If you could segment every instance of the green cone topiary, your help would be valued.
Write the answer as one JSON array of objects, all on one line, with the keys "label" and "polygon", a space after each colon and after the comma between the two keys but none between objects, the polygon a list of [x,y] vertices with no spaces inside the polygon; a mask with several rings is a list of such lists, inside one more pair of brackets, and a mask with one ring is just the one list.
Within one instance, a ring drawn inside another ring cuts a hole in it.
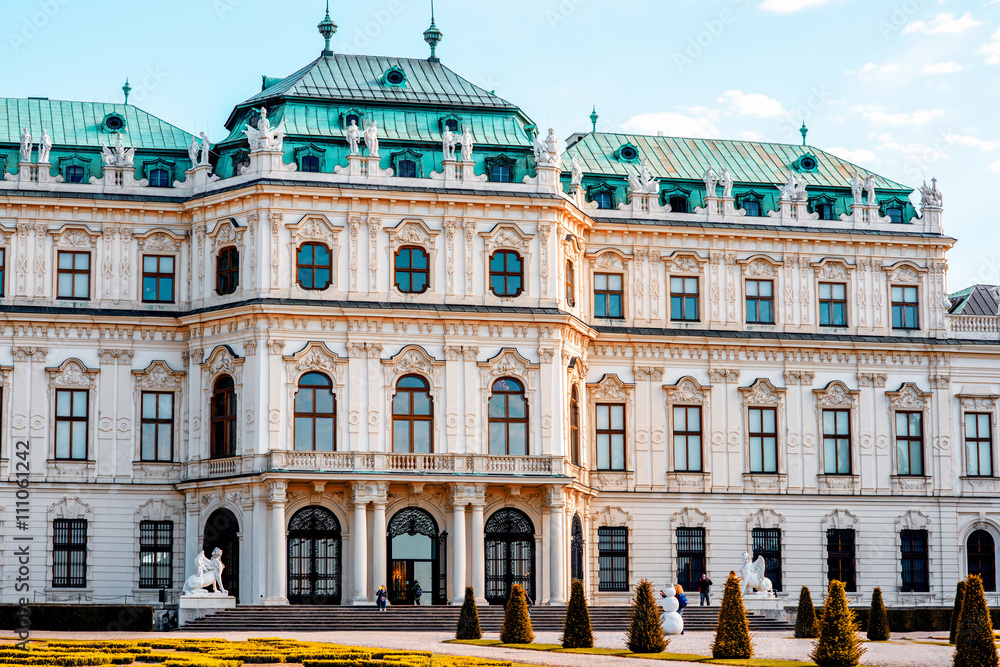
[{"label": "green cone topiary", "polygon": [[562,647],[567,649],[572,648],[592,648],[594,643],[592,627],[582,581],[574,580],[572,586],[570,599],[567,609],[562,640]]},{"label": "green cone topiary", "polygon": [[819,638],[810,657],[819,667],[856,667],[865,650],[860,644],[858,636],[854,612],[848,607],[844,582],[830,581],[821,621]]},{"label": "green cone topiary", "polygon": [[648,580],[643,579],[637,588],[631,604],[629,629],[626,636],[628,649],[634,653],[660,653],[665,650],[668,642],[664,635],[661,620],[661,609],[655,600],[652,585]]},{"label": "green cone topiary", "polygon": [[718,659],[750,659],[754,653],[740,587],[740,578],[732,573],[726,581],[715,638],[712,645],[712,657]]},{"label": "green cone topiary", "polygon": [[815,610],[809,589],[803,585],[800,593],[794,633],[794,638],[803,638],[814,639],[818,637],[818,623]]},{"label": "green cone topiary", "polygon": [[881,589],[877,586],[873,592],[871,607],[869,611],[867,637],[871,641],[885,641],[889,640],[891,635],[886,608],[884,604]]},{"label": "green cone topiary", "polygon": [[985,599],[983,583],[979,575],[972,575],[967,578],[962,612],[956,644],[956,650],[953,665],[957,667],[998,667],[998,657],[989,610]]},{"label": "green cone topiary", "polygon": [[505,610],[504,619],[500,635],[500,642],[507,644],[528,644],[533,642],[534,635],[530,618],[524,596],[524,591],[520,585],[514,584]]},{"label": "green cone topiary", "polygon": [[958,632],[960,625],[964,599],[967,585],[967,581],[960,581],[957,585],[955,601],[951,621],[949,639],[949,643],[954,644],[956,643]]},{"label": "green cone topiary", "polygon": [[475,601],[474,591],[472,587],[467,587],[466,589],[464,602],[460,614],[457,627],[456,639],[461,640],[477,640],[482,638],[482,632],[477,607]]}]

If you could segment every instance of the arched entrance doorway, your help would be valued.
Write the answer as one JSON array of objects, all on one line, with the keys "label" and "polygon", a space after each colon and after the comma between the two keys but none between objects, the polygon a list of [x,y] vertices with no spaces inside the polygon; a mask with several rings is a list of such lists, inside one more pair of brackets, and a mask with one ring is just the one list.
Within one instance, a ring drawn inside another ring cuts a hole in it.
[{"label": "arched entrance doorway", "polygon": [[225,567],[222,578],[224,587],[228,590],[230,596],[240,600],[239,579],[239,523],[234,513],[227,509],[218,509],[211,514],[206,522],[204,530],[203,550],[206,556],[210,557],[215,548],[220,548],[222,552],[222,561]]},{"label": "arched entrance doorway", "polygon": [[498,511],[491,515],[485,526],[486,584],[486,599],[491,604],[504,604],[509,595],[512,585],[517,584],[521,585],[530,599],[536,603],[534,584],[535,564],[535,545],[534,528],[530,519],[522,512],[516,509],[506,508]]},{"label": "arched entrance doorway", "polygon": [[414,594],[418,584],[423,593],[419,601],[420,605],[446,604],[445,579],[445,540],[448,534],[439,532],[437,524],[433,517],[425,510],[411,507],[402,510],[395,514],[388,525],[387,538],[389,593],[391,603],[409,605],[418,604]]},{"label": "arched entrance doorway", "polygon": [[571,533],[571,580],[577,580],[584,581],[584,546],[582,522],[579,515],[574,515],[572,522]]},{"label": "arched entrance doorway", "polygon": [[341,527],[335,515],[325,508],[313,506],[302,509],[295,513],[289,523],[287,538],[287,569],[288,573],[287,596],[290,604],[337,605],[341,603],[341,544]]},{"label": "arched entrance doorway", "polygon": [[990,592],[996,591],[995,541],[991,534],[984,530],[976,530],[969,537],[967,543],[968,565],[968,571],[970,575],[979,575],[983,581],[984,590]]}]

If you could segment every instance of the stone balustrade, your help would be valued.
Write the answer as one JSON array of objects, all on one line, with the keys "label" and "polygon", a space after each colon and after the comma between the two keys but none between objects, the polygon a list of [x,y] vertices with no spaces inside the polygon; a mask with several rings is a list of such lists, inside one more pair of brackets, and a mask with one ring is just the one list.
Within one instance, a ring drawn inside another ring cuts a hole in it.
[{"label": "stone balustrade", "polygon": [[979,316],[963,315],[961,316],[949,316],[948,319],[950,331],[954,333],[979,333],[1000,334],[1000,316]]}]

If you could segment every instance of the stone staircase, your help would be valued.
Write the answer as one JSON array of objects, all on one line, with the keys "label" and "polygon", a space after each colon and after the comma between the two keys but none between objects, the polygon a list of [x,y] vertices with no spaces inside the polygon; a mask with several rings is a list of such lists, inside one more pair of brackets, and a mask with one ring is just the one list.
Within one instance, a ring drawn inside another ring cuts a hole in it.
[{"label": "stone staircase", "polygon": [[[410,632],[453,632],[457,625],[460,606],[394,606],[386,613],[379,613],[375,607],[327,606],[293,606],[283,607],[246,605],[212,615],[185,626],[184,631],[213,633],[232,632],[262,632],[279,633],[337,631]],[[626,632],[629,607],[591,606],[589,610],[594,632]],[[536,631],[562,632],[566,607],[536,607],[531,608],[532,625]],[[690,606],[684,612],[686,630],[715,630],[719,608]],[[484,632],[499,632],[503,619],[503,609],[500,605],[479,607],[480,624]],[[791,625],[757,616],[749,616],[752,631],[791,630]]]}]

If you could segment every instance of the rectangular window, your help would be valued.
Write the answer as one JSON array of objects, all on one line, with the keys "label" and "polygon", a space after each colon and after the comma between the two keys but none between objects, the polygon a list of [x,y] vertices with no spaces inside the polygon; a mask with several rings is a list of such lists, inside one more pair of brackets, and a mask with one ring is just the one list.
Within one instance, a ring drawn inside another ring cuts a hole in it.
[{"label": "rectangular window", "polygon": [[167,392],[141,392],[141,460],[146,461],[172,461],[172,452],[174,427],[173,420],[173,393]]},{"label": "rectangular window", "polygon": [[855,538],[855,531],[851,529],[828,529],[827,534],[827,551],[828,581],[840,581],[844,583],[848,593],[856,592]]},{"label": "rectangular window", "polygon": [[847,312],[846,285],[842,283],[820,283],[819,291],[820,324],[824,326],[847,327]]},{"label": "rectangular window", "polygon": [[174,302],[175,260],[173,256],[154,256],[148,255],[143,257],[143,302],[153,302],[170,303]]},{"label": "rectangular window", "polygon": [[78,519],[71,520],[65,519],[56,519],[53,523],[53,570],[52,587],[57,588],[83,588],[87,586],[86,565],[87,521]]},{"label": "rectangular window", "polygon": [[67,299],[90,300],[90,252],[64,252],[60,251],[58,255],[57,280],[57,299]]},{"label": "rectangular window", "polygon": [[760,557],[765,558],[765,576],[771,580],[774,592],[781,592],[781,530],[776,528],[755,528],[752,532],[753,558],[754,563]]},{"label": "rectangular window", "polygon": [[777,473],[778,468],[777,459],[777,410],[773,408],[752,408],[748,409],[749,423],[749,446],[750,472],[761,473]]},{"label": "rectangular window", "polygon": [[87,460],[88,438],[89,404],[88,390],[61,390],[56,390],[55,438],[55,458],[67,460]]},{"label": "rectangular window", "polygon": [[762,207],[760,202],[753,200],[746,200],[742,202],[742,208],[744,209],[746,217],[762,217]]},{"label": "rectangular window", "polygon": [[992,417],[990,413],[965,413],[965,437],[967,456],[967,476],[993,477],[992,454]]},{"label": "rectangular window", "polygon": [[902,530],[900,534],[901,544],[901,568],[902,592],[929,592],[928,555],[928,532],[924,530]]},{"label": "rectangular window", "polygon": [[671,277],[671,319],[677,321],[699,321],[699,281],[697,277]]},{"label": "rectangular window", "polygon": [[140,578],[139,587],[149,589],[171,588],[173,584],[172,568],[173,544],[173,523],[169,521],[141,521],[140,526]]},{"label": "rectangular window", "polygon": [[597,404],[596,409],[596,428],[597,466],[598,470],[609,470],[624,471],[626,467],[625,446],[625,406],[621,404]]},{"label": "rectangular window", "polygon": [[6,260],[6,249],[0,248],[0,297],[5,296]]},{"label": "rectangular window", "polygon": [[623,274],[608,274],[600,273],[595,275],[595,317],[610,318],[623,318]]},{"label": "rectangular window", "polygon": [[897,474],[903,476],[923,476],[924,472],[922,455],[923,443],[922,412],[895,412],[896,426]]},{"label": "rectangular window", "polygon": [[851,447],[850,410],[823,410],[824,466],[824,473],[830,475],[852,475]]},{"label": "rectangular window", "polygon": [[906,330],[919,329],[918,302],[918,292],[917,287],[911,287],[893,286],[891,290],[892,328]]},{"label": "rectangular window", "polygon": [[575,307],[575,272],[573,262],[568,261],[566,264],[565,277],[565,295],[567,306],[571,307]]},{"label": "rectangular window", "polygon": [[677,581],[687,591],[697,590],[700,577],[706,570],[706,556],[705,533],[704,528],[678,528],[676,532],[677,564]]},{"label": "rectangular window", "polygon": [[628,529],[624,527],[600,527],[598,531],[599,571],[599,591],[616,592],[629,592],[628,571]]},{"label": "rectangular window", "polygon": [[746,315],[748,324],[774,324],[773,281],[765,280],[746,280]]},{"label": "rectangular window", "polygon": [[695,406],[673,406],[674,469],[679,472],[702,472],[702,414],[701,407]]}]

